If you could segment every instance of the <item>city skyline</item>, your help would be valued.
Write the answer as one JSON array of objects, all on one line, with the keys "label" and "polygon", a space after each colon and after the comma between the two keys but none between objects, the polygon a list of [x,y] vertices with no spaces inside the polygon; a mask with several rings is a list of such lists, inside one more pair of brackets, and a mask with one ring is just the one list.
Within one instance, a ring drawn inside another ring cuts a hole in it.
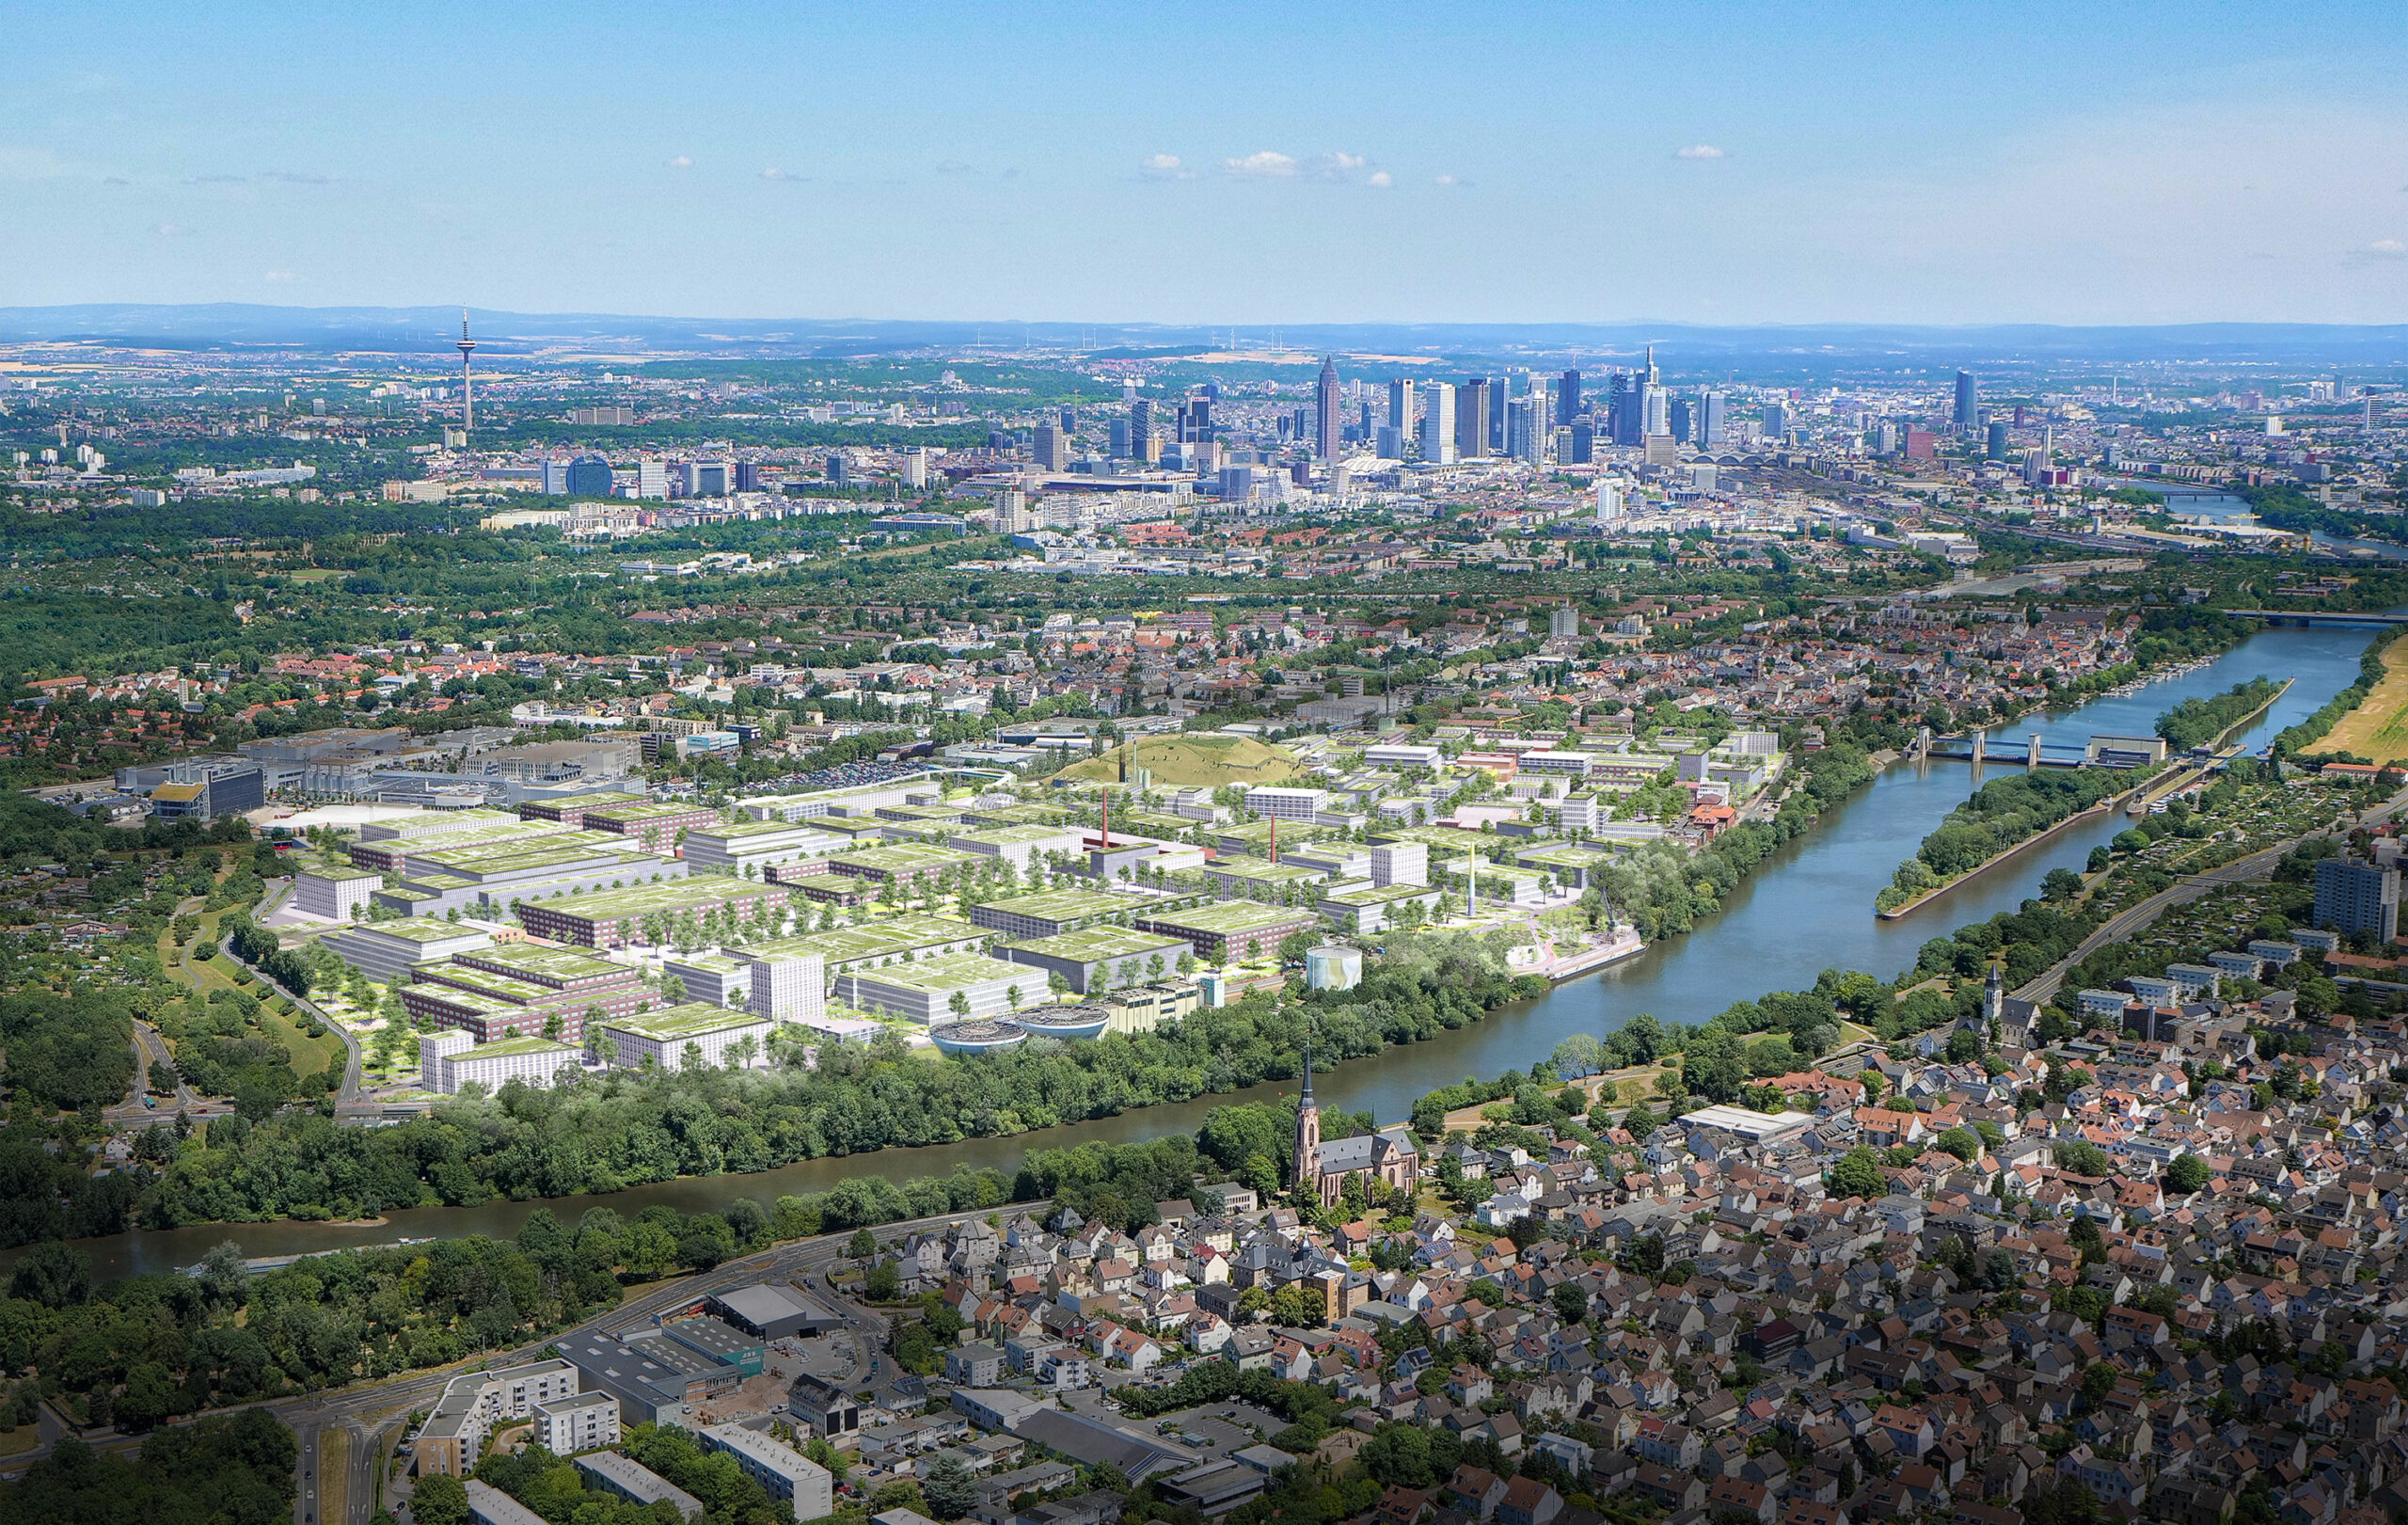
[{"label": "city skyline", "polygon": [[[296,34],[268,11],[154,8],[97,32],[68,13],[18,18],[19,89],[0,108],[0,172],[17,214],[0,233],[0,304],[245,301],[304,306],[443,303],[528,310],[1214,324],[1572,322],[2148,324],[2217,320],[2375,323],[2394,317],[2408,260],[2408,119],[2392,86],[2403,58],[2397,16],[2362,7],[2295,17],[2234,8],[2003,7],[1966,16],[1886,8],[1754,14],[1739,24],[1690,8],[1605,14],[1539,7],[1475,24],[1433,7],[1323,11],[1323,48],[1297,46],[1292,18],[1237,8],[1196,19],[1098,7],[1005,13],[963,6],[872,18],[834,8],[659,15],[531,7],[503,15],[430,8],[400,22],[345,16]],[[663,81],[662,58],[692,62],[692,96]]]}]

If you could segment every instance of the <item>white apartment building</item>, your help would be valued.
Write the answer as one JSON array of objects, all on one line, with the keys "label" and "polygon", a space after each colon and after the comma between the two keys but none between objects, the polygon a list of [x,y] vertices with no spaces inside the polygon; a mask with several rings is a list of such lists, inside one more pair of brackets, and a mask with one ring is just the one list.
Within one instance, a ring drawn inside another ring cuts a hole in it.
[{"label": "white apartment building", "polygon": [[566,1456],[576,1453],[618,1445],[622,1435],[620,1407],[615,1396],[597,1390],[534,1406],[535,1441],[557,1455]]},{"label": "white apartment building", "polygon": [[452,1379],[413,1443],[414,1469],[421,1477],[437,1471],[464,1477],[479,1459],[485,1438],[500,1421],[529,1418],[539,1405],[554,1404],[575,1397],[579,1390],[579,1371],[568,1361],[555,1359],[466,1374]]},{"label": "white apartment building", "polygon": [[745,1473],[762,1484],[772,1496],[789,1502],[797,1520],[818,1519],[832,1510],[832,1475],[793,1448],[766,1434],[730,1422],[702,1428],[698,1437],[708,1449],[731,1455]]}]

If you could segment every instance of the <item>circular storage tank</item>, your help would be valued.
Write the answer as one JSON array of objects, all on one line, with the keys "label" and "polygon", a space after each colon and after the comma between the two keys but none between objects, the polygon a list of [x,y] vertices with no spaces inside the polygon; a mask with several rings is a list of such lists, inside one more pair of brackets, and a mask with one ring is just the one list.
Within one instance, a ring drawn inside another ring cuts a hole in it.
[{"label": "circular storage tank", "polygon": [[958,1056],[986,1053],[1014,1046],[1025,1041],[1029,1032],[1015,1022],[990,1021],[956,1022],[930,1029],[930,1038],[942,1053]]},{"label": "circular storage tank", "polygon": [[1088,1040],[1100,1037],[1108,1026],[1109,1015],[1102,1007],[1088,1005],[1049,1005],[1017,1013],[1011,1020],[1032,1036],[1067,1040]]}]

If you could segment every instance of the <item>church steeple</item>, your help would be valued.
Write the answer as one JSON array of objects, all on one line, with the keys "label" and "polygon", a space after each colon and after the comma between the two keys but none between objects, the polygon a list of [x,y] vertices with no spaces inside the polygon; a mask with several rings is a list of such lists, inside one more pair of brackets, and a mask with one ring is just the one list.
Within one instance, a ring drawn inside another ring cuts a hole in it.
[{"label": "church steeple", "polygon": [[1305,1042],[1301,1089],[1296,1125],[1292,1185],[1300,1195],[1309,1192],[1318,1197],[1320,1193],[1319,1149],[1321,1135],[1318,1106],[1313,1094],[1309,1038]]}]

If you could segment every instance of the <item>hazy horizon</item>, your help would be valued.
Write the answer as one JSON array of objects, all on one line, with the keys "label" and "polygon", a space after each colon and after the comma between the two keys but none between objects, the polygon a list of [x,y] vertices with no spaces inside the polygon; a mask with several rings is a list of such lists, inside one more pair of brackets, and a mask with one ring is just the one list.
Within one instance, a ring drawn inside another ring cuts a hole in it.
[{"label": "hazy horizon", "polygon": [[12,90],[0,103],[0,304],[385,303],[594,313],[879,313],[881,321],[1227,325],[1567,322],[1566,314],[1659,314],[1605,321],[1719,325],[2383,323],[2400,317],[2408,265],[2408,126],[2401,12],[2361,3],[2294,11],[2232,5],[1702,8],[1448,7],[1401,0],[1382,7],[984,7],[427,5],[401,13],[158,3],[93,24],[73,8],[12,16]]}]

